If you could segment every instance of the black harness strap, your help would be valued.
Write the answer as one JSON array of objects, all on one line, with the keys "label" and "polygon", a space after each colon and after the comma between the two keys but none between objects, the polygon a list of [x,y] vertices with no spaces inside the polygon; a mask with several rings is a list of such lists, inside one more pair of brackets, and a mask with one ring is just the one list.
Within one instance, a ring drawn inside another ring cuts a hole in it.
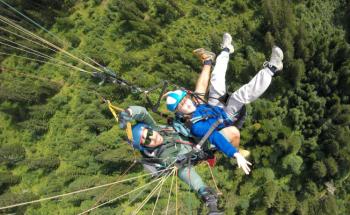
[{"label": "black harness strap", "polygon": [[[117,76],[117,74],[109,68],[105,67],[103,67],[103,72],[98,72],[96,71],[92,73],[92,76],[96,78],[100,79],[99,85],[106,83],[104,82],[108,82],[126,87],[132,91],[134,93],[144,93],[146,98],[147,103],[147,107],[151,109],[152,111],[153,112],[159,114],[163,117],[168,117],[168,115],[160,112],[158,110],[163,95],[167,88],[169,84],[168,81],[163,81],[159,84],[147,89],[144,89],[131,84],[127,81]],[[161,87],[162,87],[161,91],[155,103],[152,103],[152,102],[148,96],[149,93]]]},{"label": "black harness strap", "polygon": [[232,94],[233,93],[225,93],[224,95],[218,98],[219,101],[225,105],[227,105],[228,100]]},{"label": "black harness strap", "polygon": [[[147,102],[151,109],[153,113],[158,113],[158,108],[159,108],[162,97],[168,86],[168,82],[166,81],[163,82],[145,91],[146,98]],[[162,89],[155,104],[154,105],[150,99],[149,100],[148,93],[152,91],[153,91],[158,88],[160,88],[158,87],[162,86]]]},{"label": "black harness strap", "polygon": [[202,146],[212,133],[218,126],[220,124],[223,122],[223,118],[222,120],[221,118],[217,120],[210,128],[200,141],[196,146],[195,149],[197,150],[201,150]]},{"label": "black harness strap", "polygon": [[106,67],[103,67],[103,72],[96,72],[96,71],[92,73],[92,76],[101,80],[99,84],[100,85],[104,84],[106,81],[111,83],[116,84],[127,87],[127,88],[131,89],[131,91],[135,93],[140,93],[144,91],[140,88],[132,85],[125,80],[121,78],[117,77],[116,73],[114,72],[110,69]]},{"label": "black harness strap", "polygon": [[199,96],[204,96],[204,94],[199,94],[201,93],[194,92],[184,89],[182,90],[186,91],[191,97],[191,98],[195,98],[198,104],[200,100],[202,102],[204,102],[202,103],[208,104],[207,101],[206,101]]},{"label": "black harness strap", "polygon": [[232,94],[233,93],[227,93],[226,91],[226,93],[218,98],[214,97],[208,97],[211,99],[215,99],[222,103],[223,103],[226,107],[228,100]]}]

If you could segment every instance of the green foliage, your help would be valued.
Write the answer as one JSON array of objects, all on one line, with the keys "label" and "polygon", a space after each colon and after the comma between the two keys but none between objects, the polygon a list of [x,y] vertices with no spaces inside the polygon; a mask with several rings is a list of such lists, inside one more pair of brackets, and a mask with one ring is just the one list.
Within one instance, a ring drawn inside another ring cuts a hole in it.
[{"label": "green foliage", "polygon": [[264,40],[266,49],[267,48],[272,47],[274,44],[275,46],[275,40],[270,31],[268,31],[265,35]]},{"label": "green foliage", "polygon": [[325,164],[327,168],[328,174],[331,176],[335,176],[338,172],[338,165],[334,158],[330,157],[325,160]]},{"label": "green foliage", "polygon": [[[251,79],[268,59],[271,47],[278,44],[284,51],[284,70],[273,78],[271,86],[263,96],[252,104],[247,105],[248,115],[245,125],[241,130],[241,145],[251,151],[252,173],[247,177],[228,159],[218,154],[218,166],[213,170],[217,182],[224,195],[221,204],[229,214],[350,214],[350,189],[348,181],[350,161],[350,102],[350,88],[349,3],[345,1],[316,0],[310,1],[264,0],[260,2],[237,0],[197,0],[183,1],[123,0],[55,1],[43,0],[39,2],[16,0],[9,3],[48,29],[66,42],[62,43],[35,26],[28,23],[5,7],[0,8],[1,14],[12,19],[17,23],[95,65],[88,57],[100,64],[112,68],[117,75],[141,87],[148,88],[164,79],[188,89],[193,89],[201,67],[200,62],[191,53],[194,48],[204,47],[219,54],[222,32],[232,33],[235,52],[231,56],[226,77],[228,90],[232,92]],[[137,164],[124,176],[120,176],[134,162],[133,151],[125,142],[126,133],[119,129],[105,104],[101,104],[97,95],[101,95],[123,108],[129,105],[145,105],[145,96],[129,92],[128,88],[117,85],[107,84],[100,86],[84,73],[79,73],[63,67],[0,54],[0,202],[1,206],[85,188],[143,174],[142,166]],[[107,188],[84,193],[58,201],[49,201],[40,205],[31,205],[3,211],[7,213],[30,214],[77,214],[92,207]],[[132,213],[149,192],[150,188],[142,193],[134,193],[93,212],[99,214]],[[179,195],[180,214],[203,214],[207,212],[196,196],[181,181]],[[90,71],[88,66],[36,45],[29,41],[1,31],[2,36],[34,49],[51,57],[50,63],[58,59]],[[130,182],[117,185],[101,199],[106,201],[147,183],[148,179],[143,178]],[[164,186],[157,209],[165,210],[170,183],[169,179]],[[1,46],[1,52],[33,58],[31,54]],[[195,167],[207,184],[211,186],[210,174],[204,166]],[[150,214],[155,201],[154,196],[140,213]],[[332,181],[336,190],[333,196],[326,190],[325,183]],[[170,211],[176,206],[174,194],[170,202]],[[156,101],[158,91],[150,94],[151,101]],[[163,118],[155,114],[156,119],[165,122]],[[13,30],[16,35],[21,33],[17,30]]]},{"label": "green foliage", "polygon": [[308,181],[306,184],[305,189],[306,189],[305,191],[309,194],[313,196],[316,196],[318,193],[318,188],[315,182],[311,181]]},{"label": "green foliage", "polygon": [[[14,203],[18,203],[23,202],[30,201],[39,197],[31,193],[25,192],[20,194],[10,193],[12,192],[8,192],[0,196],[0,205],[10,205]],[[25,212],[26,208],[26,206],[22,206],[22,207],[13,208],[4,210],[5,213],[17,213],[22,214]],[[36,205],[35,205],[31,207],[36,207]]]},{"label": "green foliage", "polygon": [[32,159],[28,161],[28,170],[33,171],[33,170],[42,169],[47,173],[56,169],[59,167],[60,161],[57,157],[51,156],[49,157],[44,157],[37,159]]},{"label": "green foliage", "polygon": [[21,179],[21,177],[13,175],[11,172],[0,172],[0,194],[2,193],[9,187],[19,183]]},{"label": "green foliage", "polygon": [[282,159],[282,165],[283,169],[284,169],[291,172],[292,174],[296,174],[296,175],[300,174],[301,170],[301,166],[303,162],[303,159],[299,156],[292,154],[290,154],[286,156]]},{"label": "green foliage", "polygon": [[233,10],[240,12],[244,12],[247,11],[248,7],[247,3],[245,2],[247,1],[240,0],[236,0],[235,2],[234,0],[233,6]]},{"label": "green foliage", "polygon": [[274,209],[276,209],[277,212],[283,214],[289,214],[293,212],[296,209],[297,205],[297,201],[294,192],[288,192],[281,190],[277,193]]},{"label": "green foliage", "polygon": [[161,2],[156,4],[156,16],[159,17],[160,22],[162,25],[166,25],[169,24],[174,21],[178,18],[179,18],[179,14],[177,12],[169,3],[165,2]]},{"label": "green foliage", "polygon": [[277,184],[275,182],[271,181],[267,183],[266,183],[263,188],[264,194],[263,201],[265,206],[266,204],[267,208],[269,208],[273,207],[276,200],[277,194],[279,190],[279,188]]},{"label": "green foliage", "polygon": [[302,59],[298,59],[294,61],[293,61],[289,69],[289,74],[290,74],[288,79],[289,79],[294,86],[295,86],[301,82],[301,81],[305,76],[305,68],[304,61]]},{"label": "green foliage", "polygon": [[[284,139],[279,139],[277,143],[277,144],[282,151],[286,153],[291,153],[296,154],[299,150],[300,149],[302,144],[302,140],[300,136],[296,134],[291,134],[290,136]],[[289,134],[285,135],[288,136],[288,135]]]},{"label": "green foliage", "polygon": [[329,215],[333,214],[337,214],[337,213],[339,210],[337,205],[336,200],[333,195],[327,195],[327,196],[322,202],[321,208],[320,212],[321,212],[320,214]]},{"label": "green foliage", "polygon": [[7,75],[0,76],[0,102],[9,101],[14,102],[12,103],[28,104],[43,103],[48,98],[52,96],[58,92],[61,87],[56,83],[49,82],[41,80],[36,80],[30,77],[21,77],[5,74]]},{"label": "green foliage", "polygon": [[12,166],[25,159],[26,154],[25,150],[21,145],[17,144],[5,144],[0,146],[0,164],[4,164],[8,166]]},{"label": "green foliage", "polygon": [[275,0],[264,0],[263,3],[262,8],[264,16],[267,20],[266,21],[268,29],[278,35],[282,34],[282,33],[284,29],[292,27],[291,25],[293,25],[294,15],[292,10],[291,3],[287,1],[282,1],[282,2]]},{"label": "green foliage", "polygon": [[325,162],[320,161],[317,161],[313,164],[312,169],[314,174],[317,178],[321,178],[325,177],[327,173],[327,169],[324,163]]}]

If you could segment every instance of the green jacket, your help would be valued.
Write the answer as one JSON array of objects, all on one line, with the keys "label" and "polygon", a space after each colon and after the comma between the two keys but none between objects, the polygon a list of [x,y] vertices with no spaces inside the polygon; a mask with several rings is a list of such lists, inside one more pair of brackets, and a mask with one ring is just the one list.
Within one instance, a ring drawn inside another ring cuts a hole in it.
[{"label": "green jacket", "polygon": [[[182,154],[186,154],[192,150],[192,146],[177,142],[181,141],[185,142],[189,141],[187,138],[183,137],[178,134],[170,127],[158,125],[144,107],[136,106],[130,106],[132,113],[132,118],[138,122],[142,122],[147,124],[153,129],[157,131],[162,135],[163,139],[163,145],[159,146],[165,149],[156,157],[161,160],[161,164],[163,167],[167,167],[175,162],[177,156]],[[193,166],[188,166],[184,167],[180,167],[178,170],[178,174],[179,178],[189,185],[193,189],[198,192],[201,189],[207,187],[207,186],[200,177],[195,170]],[[155,149],[152,147],[151,151]]]},{"label": "green jacket", "polygon": [[[192,147],[188,144],[190,143],[188,138],[181,136],[170,127],[162,125],[157,124],[153,118],[144,107],[138,106],[130,106],[129,108],[132,112],[132,119],[138,122],[142,122],[150,126],[153,130],[157,131],[162,135],[163,139],[163,144],[158,147],[162,147],[161,152],[157,157],[163,161],[165,165],[169,164],[175,161],[175,160],[178,155],[185,154],[191,151]],[[148,148],[150,153],[157,148]]]}]

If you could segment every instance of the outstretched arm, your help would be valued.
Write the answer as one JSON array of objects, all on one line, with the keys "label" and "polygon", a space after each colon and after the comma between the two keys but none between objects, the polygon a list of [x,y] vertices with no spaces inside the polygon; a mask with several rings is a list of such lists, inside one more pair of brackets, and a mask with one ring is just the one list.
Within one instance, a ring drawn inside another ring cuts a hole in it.
[{"label": "outstretched arm", "polygon": [[[229,157],[235,157],[239,168],[242,168],[245,173],[245,174],[249,174],[250,170],[249,165],[251,165],[251,163],[244,158],[237,150],[234,146],[230,144],[224,136],[219,132],[215,130],[214,131],[209,137],[208,140],[213,144],[221,151],[226,155]],[[198,137],[202,137],[209,131],[208,126],[206,126],[204,122],[197,122],[192,126],[191,131],[192,134]]]},{"label": "outstretched arm", "polygon": [[146,109],[146,108],[139,106],[131,106],[127,109],[129,112],[132,120],[135,120],[139,122],[143,122],[151,126],[155,126],[157,125],[154,119],[153,118]]},{"label": "outstretched arm", "polygon": [[[227,140],[221,133],[215,130],[214,130],[210,136],[209,136],[208,140],[213,144],[222,152],[227,156],[231,158],[231,156],[232,158],[237,151],[238,153],[238,150],[229,142]],[[202,122],[197,122],[196,124],[192,126],[191,133],[196,136],[202,138],[207,133],[209,129],[208,130],[206,126],[201,126]]]}]

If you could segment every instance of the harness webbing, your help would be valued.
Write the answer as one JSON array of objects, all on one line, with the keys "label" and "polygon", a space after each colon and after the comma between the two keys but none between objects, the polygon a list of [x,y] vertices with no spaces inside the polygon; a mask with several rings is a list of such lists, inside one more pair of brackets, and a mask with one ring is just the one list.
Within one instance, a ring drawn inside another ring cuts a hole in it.
[{"label": "harness webbing", "polygon": [[[134,93],[143,93],[145,96],[147,102],[147,106],[146,107],[151,109],[152,111],[153,112],[162,115],[158,110],[162,98],[164,93],[168,87],[170,82],[166,81],[162,81],[158,84],[146,89],[129,83],[128,81],[122,78],[117,76],[117,75],[114,71],[109,68],[105,67],[103,67],[101,72],[97,72],[97,71],[92,73],[92,76],[101,80],[99,84],[100,85],[104,84],[102,83],[108,82],[119,85],[123,86],[129,89]],[[161,86],[161,90],[155,103],[152,102],[148,95],[149,93],[154,91],[160,88]]]},{"label": "harness webbing", "polygon": [[222,120],[221,118],[217,120],[210,128],[200,141],[196,146],[195,148],[198,150],[201,150],[201,148],[204,143],[209,137],[212,133],[217,127],[217,126],[223,122],[223,118]]},{"label": "harness webbing", "polygon": [[[151,110],[155,113],[158,113],[158,109],[160,105],[160,103],[164,93],[166,90],[168,86],[168,82],[166,81],[163,82],[157,85],[152,88],[151,88],[145,92],[147,102],[149,103],[147,104],[151,106]],[[151,101],[148,96],[148,93],[160,87],[161,85],[162,87],[162,88],[157,100],[157,101],[154,105]]]},{"label": "harness webbing", "polygon": [[203,103],[207,104],[209,103],[199,96],[204,96],[204,94],[199,93],[188,90],[184,88],[181,89],[185,91],[186,91],[189,96],[190,94],[191,98],[195,98],[197,103],[199,103],[199,101],[203,102]]},{"label": "harness webbing", "polygon": [[[123,109],[118,107],[111,104],[112,103],[108,100],[104,100],[107,102],[109,110],[110,110],[117,122],[118,122],[118,118],[116,112],[116,111],[121,112],[125,110]],[[128,140],[132,142],[133,138],[132,140],[132,131],[131,124],[132,123],[128,122],[127,123],[126,131]]]}]

